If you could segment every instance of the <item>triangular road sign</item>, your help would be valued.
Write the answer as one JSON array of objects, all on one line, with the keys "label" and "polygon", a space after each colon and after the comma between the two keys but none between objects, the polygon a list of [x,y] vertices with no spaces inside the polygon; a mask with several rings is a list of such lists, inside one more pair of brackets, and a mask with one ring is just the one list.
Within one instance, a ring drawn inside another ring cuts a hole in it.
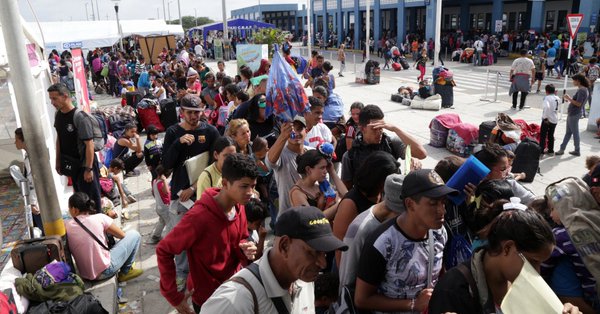
[{"label": "triangular road sign", "polygon": [[566,18],[567,18],[568,28],[569,28],[570,36],[571,38],[575,38],[575,36],[582,22],[584,14],[568,14]]}]

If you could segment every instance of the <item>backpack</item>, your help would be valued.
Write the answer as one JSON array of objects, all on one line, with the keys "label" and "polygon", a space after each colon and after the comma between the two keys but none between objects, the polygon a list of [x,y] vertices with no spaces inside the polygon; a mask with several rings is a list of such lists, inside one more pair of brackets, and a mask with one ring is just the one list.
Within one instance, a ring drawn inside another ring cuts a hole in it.
[{"label": "backpack", "polygon": [[586,76],[590,81],[594,81],[597,80],[600,75],[600,68],[598,65],[594,64],[595,65],[589,65],[588,68]]},{"label": "backpack", "polygon": [[549,185],[545,191],[545,197],[549,199],[554,205],[554,209],[558,211],[561,222],[566,229],[573,244],[576,248],[586,267],[597,281],[596,288],[600,288],[600,250],[598,250],[598,242],[600,242],[600,206],[596,201],[590,192],[588,186],[582,179],[574,177],[567,177]]},{"label": "backpack", "polygon": [[541,72],[542,68],[542,61],[540,57],[538,56],[534,56],[532,61],[533,61],[535,68],[536,72]]},{"label": "backpack", "polygon": [[91,123],[93,128],[93,133],[94,151],[97,152],[103,149],[105,145],[105,139],[107,136],[106,131],[103,133],[99,123],[98,119],[90,114],[78,108],[77,108],[73,117],[75,128],[79,129],[81,125],[84,121],[84,119],[88,119]]},{"label": "backpack", "polygon": [[95,117],[98,122],[99,127],[102,133],[102,136],[105,142],[106,143],[108,139],[108,126],[107,121],[104,114],[101,112],[96,112],[91,114]]}]

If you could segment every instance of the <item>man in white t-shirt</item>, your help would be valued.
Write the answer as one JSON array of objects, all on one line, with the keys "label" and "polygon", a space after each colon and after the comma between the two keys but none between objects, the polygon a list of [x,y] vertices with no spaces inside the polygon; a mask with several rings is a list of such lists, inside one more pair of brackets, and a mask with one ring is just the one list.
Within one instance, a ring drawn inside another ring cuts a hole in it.
[{"label": "man in white t-shirt", "polygon": [[337,143],[330,130],[322,121],[324,110],[324,105],[322,101],[314,96],[309,96],[310,111],[305,113],[306,128],[307,132],[305,140],[305,145],[316,149],[318,145],[324,143],[331,143],[335,147]]},{"label": "man in white t-shirt", "polygon": [[474,42],[473,47],[475,50],[475,56],[473,60],[475,66],[481,66],[481,55],[483,51],[484,45],[483,41],[481,41],[478,37],[477,40]]}]

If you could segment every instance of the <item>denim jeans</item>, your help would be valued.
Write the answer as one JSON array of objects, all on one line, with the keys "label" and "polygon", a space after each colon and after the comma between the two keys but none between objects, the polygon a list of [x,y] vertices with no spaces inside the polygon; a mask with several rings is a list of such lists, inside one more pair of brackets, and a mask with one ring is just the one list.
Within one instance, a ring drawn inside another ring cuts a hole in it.
[{"label": "denim jeans", "polygon": [[170,221],[169,206],[160,204],[156,204],[155,206],[156,212],[159,218],[159,220],[156,224],[152,232],[152,238],[156,239],[160,239],[163,231],[169,222]]},{"label": "denim jeans", "polygon": [[100,275],[98,279],[99,280],[108,278],[120,272],[124,273],[128,272],[131,268],[135,258],[135,256],[139,248],[141,236],[137,230],[130,230],[125,233],[125,237],[117,242],[110,251],[111,262],[107,269],[104,270]]},{"label": "denim jeans", "polygon": [[558,60],[558,58],[555,62],[555,64],[554,68],[557,73],[557,75],[563,76],[564,68],[564,61],[562,60]]},{"label": "denim jeans", "polygon": [[571,136],[573,136],[574,144],[576,152],[580,152],[580,141],[578,123],[579,125],[580,115],[568,115],[566,122],[566,132],[562,143],[560,147],[561,150],[564,151],[567,145],[570,140]]},{"label": "denim jeans", "polygon": [[[179,200],[172,200],[169,209],[169,220],[167,224],[167,232],[169,232],[180,222],[184,215],[188,211],[181,211],[185,208],[179,204]],[[186,251],[184,251],[180,254],[175,256],[176,272],[177,278],[181,278],[186,279],[189,272],[189,268],[187,256]]]}]

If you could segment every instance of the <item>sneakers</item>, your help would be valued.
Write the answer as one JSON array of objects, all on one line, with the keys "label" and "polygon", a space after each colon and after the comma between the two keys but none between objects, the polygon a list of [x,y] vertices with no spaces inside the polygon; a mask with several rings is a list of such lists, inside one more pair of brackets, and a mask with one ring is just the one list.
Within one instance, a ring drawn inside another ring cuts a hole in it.
[{"label": "sneakers", "polygon": [[580,156],[580,152],[578,151],[572,151],[568,153],[571,155],[576,156]]},{"label": "sneakers", "polygon": [[162,237],[157,238],[153,236],[146,242],[146,243],[150,245],[155,245],[159,243],[162,238]]},{"label": "sneakers", "polygon": [[561,149],[561,150],[555,152],[555,155],[563,155],[564,154],[564,150]]},{"label": "sneakers", "polygon": [[136,278],[143,274],[144,271],[141,269],[137,269],[132,267],[127,273],[122,273],[120,272],[117,278],[119,282],[123,282],[128,281],[132,279]]},{"label": "sneakers", "polygon": [[132,204],[138,201],[137,200],[132,194],[129,195],[127,195],[127,200],[128,204]]}]

